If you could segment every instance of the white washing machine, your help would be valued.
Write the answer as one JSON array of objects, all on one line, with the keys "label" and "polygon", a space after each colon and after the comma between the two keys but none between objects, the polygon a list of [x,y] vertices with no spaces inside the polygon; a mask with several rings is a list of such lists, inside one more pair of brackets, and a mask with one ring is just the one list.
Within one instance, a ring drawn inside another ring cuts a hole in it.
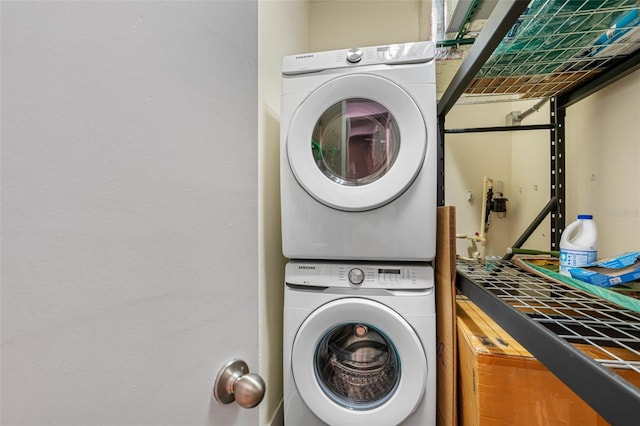
[{"label": "white washing machine", "polygon": [[286,56],[283,60],[281,127],[281,201],[283,254],[290,259],[333,259],[403,261],[429,261],[435,256],[435,241],[437,174],[437,123],[434,46],[431,41]]},{"label": "white washing machine", "polygon": [[365,425],[369,426],[414,425],[428,426],[436,424],[436,395],[435,302],[433,268],[424,264],[363,263],[358,264],[293,261],[287,264],[284,315],[284,411],[285,425]]}]

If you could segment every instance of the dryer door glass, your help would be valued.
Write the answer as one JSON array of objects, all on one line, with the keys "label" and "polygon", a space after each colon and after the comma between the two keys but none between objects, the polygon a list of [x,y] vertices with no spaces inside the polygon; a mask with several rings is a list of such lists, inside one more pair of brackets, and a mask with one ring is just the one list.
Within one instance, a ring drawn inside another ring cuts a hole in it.
[{"label": "dryer door glass", "polygon": [[390,170],[397,157],[400,145],[400,131],[395,118],[387,108],[377,102],[362,98],[355,98],[341,101],[333,105],[322,114],[316,123],[312,135],[311,148],[316,164],[325,176],[340,184],[351,186],[368,184],[377,180]]},{"label": "dryer door glass", "polygon": [[371,325],[363,323],[347,323],[330,330],[320,341],[316,349],[314,359],[314,367],[317,380],[325,394],[335,402],[349,409],[368,410],[384,404],[395,391],[400,380],[400,359],[393,343],[380,331]]},{"label": "dryer door glass", "polygon": [[[282,163],[288,165],[296,180],[309,195],[329,207],[345,211],[365,211],[375,209],[395,200],[412,184],[422,169],[429,145],[427,123],[420,107],[406,90],[390,80],[377,76],[362,74],[353,74],[333,79],[314,90],[300,104],[291,119],[286,135],[286,156]],[[430,130],[434,135],[435,102],[430,113]],[[425,85],[423,95],[428,95],[432,87]]]}]

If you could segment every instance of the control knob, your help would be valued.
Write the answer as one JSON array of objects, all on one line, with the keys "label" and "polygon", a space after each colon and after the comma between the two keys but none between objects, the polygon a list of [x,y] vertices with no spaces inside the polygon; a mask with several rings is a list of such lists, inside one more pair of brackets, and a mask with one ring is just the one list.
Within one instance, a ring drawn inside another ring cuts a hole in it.
[{"label": "control knob", "polygon": [[354,268],[350,270],[348,274],[348,278],[350,282],[351,283],[355,285],[360,285],[364,281],[365,275],[362,269],[358,268]]},{"label": "control knob", "polygon": [[350,63],[357,63],[361,61],[362,57],[362,50],[359,48],[353,48],[348,50],[347,55],[347,61]]}]

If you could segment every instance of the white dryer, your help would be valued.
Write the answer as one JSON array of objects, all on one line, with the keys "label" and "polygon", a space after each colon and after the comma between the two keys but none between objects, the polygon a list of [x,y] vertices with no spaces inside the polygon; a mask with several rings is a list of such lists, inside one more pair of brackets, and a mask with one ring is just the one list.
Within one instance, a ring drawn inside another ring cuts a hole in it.
[{"label": "white dryer", "polygon": [[294,261],[287,263],[284,316],[284,417],[286,425],[364,425],[371,426],[412,425],[431,426],[436,424],[436,394],[435,303],[433,269],[425,264],[360,263],[356,264]]},{"label": "white dryer", "polygon": [[283,60],[281,127],[281,199],[283,254],[290,259],[334,259],[408,261],[429,261],[435,256],[435,231],[437,200],[437,124],[434,46],[431,41],[286,56]]}]

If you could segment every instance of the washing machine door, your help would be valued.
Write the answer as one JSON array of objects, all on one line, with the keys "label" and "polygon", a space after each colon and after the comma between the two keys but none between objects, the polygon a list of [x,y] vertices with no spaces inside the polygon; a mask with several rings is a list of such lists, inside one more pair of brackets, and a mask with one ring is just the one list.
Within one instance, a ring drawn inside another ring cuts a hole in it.
[{"label": "washing machine door", "polygon": [[374,209],[390,202],[400,195],[411,185],[421,168],[424,160],[428,141],[424,118],[419,108],[410,95],[401,87],[383,77],[365,74],[354,74],[335,78],[316,89],[300,105],[293,116],[287,136],[287,152],[290,167],[298,182],[313,198],[330,207],[346,211],[362,211]]},{"label": "washing machine door", "polygon": [[329,425],[357,424],[368,425],[393,425],[401,423],[415,410],[424,396],[427,379],[427,359],[420,340],[408,322],[392,309],[378,302],[362,298],[344,298],[325,304],[313,312],[303,323],[295,337],[291,354],[292,372],[299,394],[316,416]]}]

